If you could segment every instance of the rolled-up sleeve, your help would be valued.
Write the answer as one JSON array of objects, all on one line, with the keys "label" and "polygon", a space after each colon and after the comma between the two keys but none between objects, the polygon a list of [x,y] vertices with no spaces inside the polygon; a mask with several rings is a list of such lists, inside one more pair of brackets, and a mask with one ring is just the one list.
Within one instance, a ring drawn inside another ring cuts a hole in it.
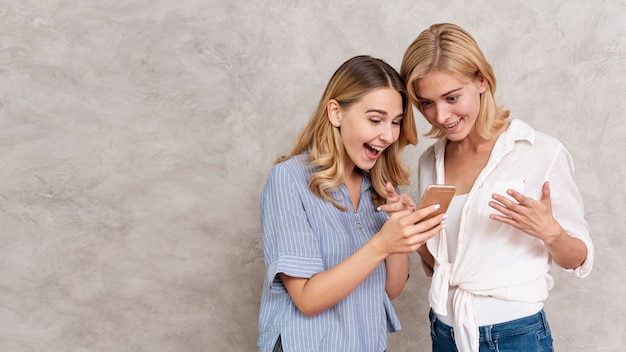
[{"label": "rolled-up sleeve", "polygon": [[574,168],[573,159],[567,150],[562,145],[556,156],[549,176],[553,213],[555,218],[568,234],[583,241],[587,248],[587,255],[585,260],[579,267],[572,269],[563,269],[568,272],[572,272],[578,277],[585,277],[591,272],[594,260],[594,247],[589,232],[589,226],[584,217],[584,207],[582,198],[578,189],[573,179]]},{"label": "rolled-up sleeve", "polygon": [[269,283],[273,292],[284,292],[285,288],[277,274],[281,273],[295,277],[309,278],[318,273],[324,271],[323,259],[320,252],[318,235],[311,228],[303,203],[302,198],[303,186],[304,175],[293,174],[289,169],[283,168],[280,163],[271,172],[261,197],[261,221],[268,277],[273,278]]},{"label": "rolled-up sleeve", "polygon": [[269,276],[274,278],[271,284],[271,290],[275,292],[284,292],[286,291],[283,284],[278,275],[278,273],[283,273],[292,277],[309,278],[318,273],[324,271],[323,261],[319,258],[313,258],[297,257],[286,255],[278,257],[276,261],[272,263],[268,269]]}]

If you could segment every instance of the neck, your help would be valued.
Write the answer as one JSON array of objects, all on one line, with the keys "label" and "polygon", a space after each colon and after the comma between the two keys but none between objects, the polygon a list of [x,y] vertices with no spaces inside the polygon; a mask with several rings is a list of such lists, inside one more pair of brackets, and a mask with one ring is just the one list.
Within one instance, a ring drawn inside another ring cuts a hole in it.
[{"label": "neck", "polygon": [[359,182],[360,183],[362,175],[361,170],[356,167],[354,167],[346,171],[345,176],[344,175],[345,182],[346,184],[351,183]]}]

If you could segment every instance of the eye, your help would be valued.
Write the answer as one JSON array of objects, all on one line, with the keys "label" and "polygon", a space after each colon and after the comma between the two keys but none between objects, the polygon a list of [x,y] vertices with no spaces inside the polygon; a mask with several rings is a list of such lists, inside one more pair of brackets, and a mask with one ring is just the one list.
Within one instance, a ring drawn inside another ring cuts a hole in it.
[{"label": "eye", "polygon": [[452,103],[457,101],[459,97],[458,95],[454,96],[450,96],[446,98],[447,101]]},{"label": "eye", "polygon": [[433,104],[431,103],[433,102],[423,100],[421,101],[418,102],[418,103],[420,107],[425,108]]},{"label": "eye", "polygon": [[403,118],[398,118],[400,119],[396,119],[392,121],[392,124],[395,125],[401,125],[402,119]]},{"label": "eye", "polygon": [[381,119],[377,118],[370,117],[369,119],[371,123],[376,124],[380,123],[381,121]]}]

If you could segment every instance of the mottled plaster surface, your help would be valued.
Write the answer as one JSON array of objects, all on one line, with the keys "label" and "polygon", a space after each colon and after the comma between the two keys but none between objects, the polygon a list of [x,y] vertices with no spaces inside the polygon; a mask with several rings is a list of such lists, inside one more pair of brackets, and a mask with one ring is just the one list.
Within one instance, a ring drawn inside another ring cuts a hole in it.
[{"label": "mottled plaster surface", "polygon": [[[575,177],[586,203],[586,212],[598,255],[592,275],[582,281],[555,268],[556,285],[546,306],[558,351],[620,351],[626,343],[625,264],[625,149],[626,5],[624,1],[375,1],[274,1],[130,0],[126,1],[0,0],[0,261],[0,351],[255,351],[258,308],[264,269],[258,211],[259,194],[274,158],[288,151],[297,131],[303,126],[334,69],[349,57],[365,53],[385,59],[398,69],[405,48],[419,32],[434,22],[457,22],[477,38],[498,76],[498,101],[513,111],[512,115],[560,139],[573,155],[577,168]],[[426,294],[429,283],[414,256],[412,275],[405,291],[394,301],[404,329],[390,336],[389,351],[430,351]],[[417,157],[432,141],[422,137],[419,146],[406,150],[405,159],[415,169]],[[416,116],[422,134],[428,129],[421,115]],[[415,194],[414,185],[403,190]]]}]

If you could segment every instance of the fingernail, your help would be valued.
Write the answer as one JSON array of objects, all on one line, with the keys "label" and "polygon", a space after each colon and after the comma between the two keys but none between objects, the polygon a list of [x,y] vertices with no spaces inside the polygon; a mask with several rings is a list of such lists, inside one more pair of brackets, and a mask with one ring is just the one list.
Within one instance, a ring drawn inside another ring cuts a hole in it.
[{"label": "fingernail", "polygon": [[435,210],[440,208],[440,205],[438,204],[436,204],[433,206]]},{"label": "fingernail", "polygon": [[380,212],[381,211],[381,207],[380,206],[375,209]]},{"label": "fingernail", "polygon": [[448,218],[448,214],[446,212],[445,214],[444,212],[443,217],[444,220]]}]

